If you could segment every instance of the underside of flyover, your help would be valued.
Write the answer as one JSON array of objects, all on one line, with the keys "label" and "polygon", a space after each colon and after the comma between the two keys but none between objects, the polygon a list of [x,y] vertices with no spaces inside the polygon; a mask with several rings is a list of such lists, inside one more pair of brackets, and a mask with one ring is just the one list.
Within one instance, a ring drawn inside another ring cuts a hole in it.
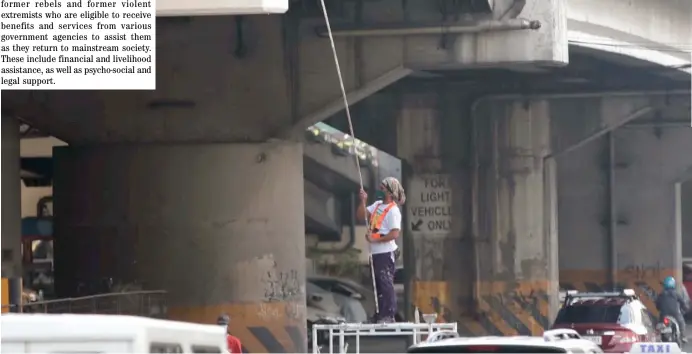
[{"label": "underside of flyover", "polygon": [[[352,197],[359,187],[360,180],[354,159],[359,155],[364,183],[367,189],[374,185],[374,179],[388,171],[395,171],[399,169],[398,159],[362,143],[353,146],[350,138],[345,134],[323,124],[318,124],[311,127],[306,133],[303,162],[304,166],[305,186],[306,212],[306,233],[318,236],[321,241],[341,242],[343,228],[351,228],[352,208]],[[29,187],[51,186],[53,177],[53,160],[50,152],[46,152],[45,156],[32,156],[22,157],[20,163],[20,175],[25,185]],[[20,139],[46,138],[46,134],[23,123],[20,127]]]},{"label": "underside of flyover", "polygon": [[[598,53],[571,47],[570,65],[560,68],[419,71],[353,106],[356,137],[402,159],[403,179],[414,199],[413,181],[422,176],[450,176],[453,195],[452,227],[444,233],[426,234],[414,229],[407,215],[405,238],[408,301],[425,312],[438,312],[441,320],[459,320],[464,334],[539,334],[555,314],[559,282],[578,288],[611,287],[617,283],[653,288],[662,274],[676,274],[681,256],[671,251],[679,240],[674,231],[675,182],[692,164],[681,151],[690,151],[689,112],[689,75],[649,64],[629,62],[627,67],[601,58]],[[91,256],[69,257],[55,275],[69,278],[72,289],[79,278],[114,276],[170,291],[170,317],[207,323],[224,310],[239,318],[234,331],[251,339],[248,331],[271,320],[270,332],[282,333],[291,348],[301,349],[292,330],[304,326],[305,233],[306,190],[328,188],[345,194],[356,186],[353,167],[332,166],[331,146],[295,141],[258,138],[259,123],[233,131],[228,120],[194,130],[186,119],[208,119],[211,109],[193,117],[172,111],[194,112],[186,100],[170,100],[163,108],[132,93],[32,92],[30,99],[3,94],[3,113],[21,119],[72,144],[55,152],[55,232],[70,256],[78,248]],[[114,103],[132,100],[151,111],[161,126],[140,121],[145,115],[117,117]],[[274,108],[260,107],[265,111],[251,117],[275,128],[278,124],[265,115]],[[338,112],[327,122],[346,132],[344,117]],[[202,141],[206,128],[220,131],[212,141]],[[155,138],[139,136],[138,126],[144,126]],[[128,127],[115,126],[116,118],[122,119]],[[180,140],[165,143],[168,133]],[[91,121],[89,113],[101,115]]]},{"label": "underside of flyover", "polygon": [[[352,112],[357,137],[402,159],[403,174],[408,194],[407,209],[416,209],[421,204],[415,200],[431,190],[419,190],[418,178],[452,176],[451,229],[443,235],[436,231],[421,232],[415,214],[407,213],[405,252],[409,289],[407,296],[422,312],[440,312],[447,321],[461,319],[461,331],[470,334],[540,334],[555,314],[559,289],[599,291],[617,288],[635,288],[655,316],[654,300],[664,275],[681,275],[681,238],[676,226],[676,183],[692,164],[686,151],[691,151],[689,73],[680,70],[629,60],[624,65],[614,57],[572,46],[569,67],[525,72],[497,69],[458,71],[418,72],[356,105]],[[341,130],[348,126],[343,113],[326,121]]]}]

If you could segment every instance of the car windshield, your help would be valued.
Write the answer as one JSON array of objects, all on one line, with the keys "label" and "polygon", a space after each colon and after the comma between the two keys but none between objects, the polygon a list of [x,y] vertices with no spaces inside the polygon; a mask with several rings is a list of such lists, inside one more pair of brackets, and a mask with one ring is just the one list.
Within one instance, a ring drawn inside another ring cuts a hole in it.
[{"label": "car windshield", "polygon": [[448,346],[440,346],[420,347],[410,348],[407,353],[567,353],[566,349],[558,347],[544,346],[520,345],[453,345]]},{"label": "car windshield", "polygon": [[560,310],[554,324],[577,323],[617,323],[622,320],[620,317],[622,306],[618,305],[577,305],[573,306],[568,306]]}]

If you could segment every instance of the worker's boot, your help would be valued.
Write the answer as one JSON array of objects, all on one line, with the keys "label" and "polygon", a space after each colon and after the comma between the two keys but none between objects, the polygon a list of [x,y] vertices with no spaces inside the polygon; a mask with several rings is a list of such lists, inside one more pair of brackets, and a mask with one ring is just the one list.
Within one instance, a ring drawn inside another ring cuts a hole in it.
[{"label": "worker's boot", "polygon": [[377,321],[377,323],[381,324],[386,323],[395,323],[395,319],[390,317],[385,317],[387,318],[382,318]]}]

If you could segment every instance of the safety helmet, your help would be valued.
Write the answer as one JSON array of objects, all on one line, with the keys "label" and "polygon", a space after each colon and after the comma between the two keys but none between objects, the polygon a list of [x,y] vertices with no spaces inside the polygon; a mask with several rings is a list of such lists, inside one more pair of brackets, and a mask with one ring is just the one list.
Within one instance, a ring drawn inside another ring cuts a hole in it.
[{"label": "safety helmet", "polygon": [[676,283],[675,279],[671,276],[667,276],[663,281],[663,285],[664,289],[675,289],[676,287]]},{"label": "safety helmet", "polygon": [[230,316],[229,316],[226,314],[221,314],[217,319],[217,324],[221,326],[228,326],[230,323]]}]

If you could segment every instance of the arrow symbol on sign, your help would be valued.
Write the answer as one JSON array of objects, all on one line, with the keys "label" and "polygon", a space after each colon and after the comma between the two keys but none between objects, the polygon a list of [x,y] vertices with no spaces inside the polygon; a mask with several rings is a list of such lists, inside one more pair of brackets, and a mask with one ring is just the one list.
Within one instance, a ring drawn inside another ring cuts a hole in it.
[{"label": "arrow symbol on sign", "polygon": [[423,223],[423,220],[421,219],[420,218],[417,222],[413,223],[411,223],[411,227],[412,231],[420,231],[420,227]]}]

